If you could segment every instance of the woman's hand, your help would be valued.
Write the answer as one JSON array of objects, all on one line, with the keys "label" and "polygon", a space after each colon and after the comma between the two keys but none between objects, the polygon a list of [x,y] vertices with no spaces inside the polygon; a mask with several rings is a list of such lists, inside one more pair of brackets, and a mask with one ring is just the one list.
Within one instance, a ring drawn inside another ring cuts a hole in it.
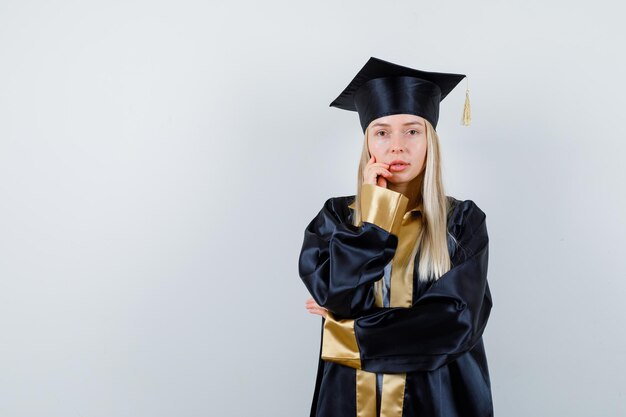
[{"label": "woman's hand", "polygon": [[306,307],[309,311],[309,312],[313,314],[317,314],[326,318],[328,310],[318,305],[313,298],[309,298],[306,302]]},{"label": "woman's hand", "polygon": [[363,176],[363,183],[372,184],[387,188],[387,179],[392,177],[393,173],[388,170],[389,165],[382,162],[376,162],[376,158],[373,154],[371,158],[364,169]]}]

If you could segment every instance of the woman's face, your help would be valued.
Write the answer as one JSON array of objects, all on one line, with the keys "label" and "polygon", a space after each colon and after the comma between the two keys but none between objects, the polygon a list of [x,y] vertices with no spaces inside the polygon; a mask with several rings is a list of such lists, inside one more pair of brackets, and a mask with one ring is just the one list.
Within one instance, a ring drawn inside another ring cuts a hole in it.
[{"label": "woman's face", "polygon": [[[383,162],[390,165],[389,169],[393,174],[391,178],[386,178],[388,182],[395,184],[410,182],[421,173],[425,165],[427,142],[424,119],[416,115],[404,114],[397,114],[381,117],[372,121],[369,126],[368,141],[369,152],[376,157],[376,162]],[[403,161],[407,165],[392,165],[395,160]]]}]

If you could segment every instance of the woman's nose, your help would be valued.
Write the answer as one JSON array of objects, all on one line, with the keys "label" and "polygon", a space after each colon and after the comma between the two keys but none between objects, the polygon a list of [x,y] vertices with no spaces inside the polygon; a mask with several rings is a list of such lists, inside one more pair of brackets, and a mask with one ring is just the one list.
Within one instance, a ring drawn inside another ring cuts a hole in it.
[{"label": "woman's nose", "polygon": [[404,149],[404,145],[402,137],[399,135],[392,136],[391,141],[391,150],[393,151],[397,151],[402,150]]}]

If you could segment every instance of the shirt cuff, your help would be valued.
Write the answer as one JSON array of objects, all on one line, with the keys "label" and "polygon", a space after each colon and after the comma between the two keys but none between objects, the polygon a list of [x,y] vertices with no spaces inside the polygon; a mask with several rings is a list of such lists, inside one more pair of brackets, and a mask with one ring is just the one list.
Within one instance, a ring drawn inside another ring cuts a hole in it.
[{"label": "shirt cuff", "polygon": [[348,319],[336,320],[331,312],[328,312],[324,322],[321,358],[324,360],[337,363],[357,369],[361,369],[360,353],[358,347],[354,327],[354,319]]},{"label": "shirt cuff", "polygon": [[398,235],[406,209],[410,200],[401,193],[373,184],[366,183],[362,185],[361,192],[361,201],[362,221],[375,224],[393,234]]}]

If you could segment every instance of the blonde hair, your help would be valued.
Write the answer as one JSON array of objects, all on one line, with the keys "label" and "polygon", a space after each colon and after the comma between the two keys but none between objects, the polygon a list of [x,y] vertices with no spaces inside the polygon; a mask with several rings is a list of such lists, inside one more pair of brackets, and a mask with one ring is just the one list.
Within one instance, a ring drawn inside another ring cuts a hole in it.
[{"label": "blonde hair", "polygon": [[[427,147],[425,167],[421,174],[423,178],[420,193],[422,197],[423,211],[419,219],[422,223],[415,247],[407,262],[412,261],[419,250],[418,279],[422,282],[436,280],[452,268],[448,248],[447,215],[450,206],[444,190],[441,168],[441,158],[438,135],[433,126],[424,118],[426,129]],[[353,225],[358,226],[362,225],[361,208],[361,189],[363,182],[363,171],[371,156],[368,147],[369,125],[365,132],[364,141],[357,177],[357,191],[354,205],[355,209],[353,219]]]}]

